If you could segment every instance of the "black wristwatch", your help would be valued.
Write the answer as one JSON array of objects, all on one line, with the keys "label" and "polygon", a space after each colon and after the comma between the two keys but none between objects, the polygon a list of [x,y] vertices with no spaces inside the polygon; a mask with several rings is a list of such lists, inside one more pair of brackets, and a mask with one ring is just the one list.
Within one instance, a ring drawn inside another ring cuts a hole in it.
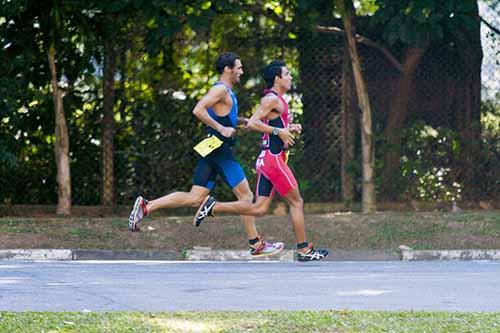
[{"label": "black wristwatch", "polygon": [[278,128],[273,128],[272,133],[272,135],[278,136],[280,131]]}]

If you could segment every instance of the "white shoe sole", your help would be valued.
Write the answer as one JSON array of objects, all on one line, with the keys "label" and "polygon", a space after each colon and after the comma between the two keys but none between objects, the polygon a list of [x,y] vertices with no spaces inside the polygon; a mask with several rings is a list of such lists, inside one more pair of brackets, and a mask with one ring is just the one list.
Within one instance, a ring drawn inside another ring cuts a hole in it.
[{"label": "white shoe sole", "polygon": [[263,253],[255,255],[250,254],[252,258],[258,258],[268,256],[274,255],[279,253],[283,251],[285,248],[284,244],[282,242],[282,245],[278,248],[276,248],[276,251],[272,252]]},{"label": "white shoe sole", "polygon": [[140,222],[139,218],[138,220],[137,217],[138,211],[140,208],[140,204],[143,199],[140,195],[136,200],[134,204],[133,209],[129,217],[129,223],[128,227],[130,231],[136,231],[137,226]]}]

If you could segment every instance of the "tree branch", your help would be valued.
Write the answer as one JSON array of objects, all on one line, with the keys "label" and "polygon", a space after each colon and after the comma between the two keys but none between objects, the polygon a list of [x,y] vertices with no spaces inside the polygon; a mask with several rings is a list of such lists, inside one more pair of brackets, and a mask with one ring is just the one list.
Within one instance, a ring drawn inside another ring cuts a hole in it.
[{"label": "tree branch", "polygon": [[478,16],[480,17],[480,21],[484,23],[487,27],[497,34],[500,35],[500,30],[496,28],[491,24],[485,20],[482,16]]},{"label": "tree branch", "polygon": [[[403,67],[401,63],[395,58],[389,50],[378,43],[369,39],[369,38],[356,34],[355,38],[357,42],[361,43],[366,45],[377,49],[382,52],[392,65],[401,72],[404,72]],[[340,35],[345,35],[345,31],[342,29],[337,27],[316,25],[316,31]]]}]

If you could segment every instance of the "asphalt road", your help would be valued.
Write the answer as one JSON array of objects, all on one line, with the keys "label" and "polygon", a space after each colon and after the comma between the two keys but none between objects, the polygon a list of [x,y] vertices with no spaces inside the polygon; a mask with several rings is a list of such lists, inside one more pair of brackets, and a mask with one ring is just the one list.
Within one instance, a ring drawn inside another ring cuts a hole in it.
[{"label": "asphalt road", "polygon": [[500,262],[442,261],[418,262],[337,262],[303,263],[265,262],[229,262],[92,261],[26,262],[20,261],[0,261],[0,311],[104,311],[127,310],[150,311],[229,310],[297,310],[302,309],[417,310],[464,311],[500,311]]}]

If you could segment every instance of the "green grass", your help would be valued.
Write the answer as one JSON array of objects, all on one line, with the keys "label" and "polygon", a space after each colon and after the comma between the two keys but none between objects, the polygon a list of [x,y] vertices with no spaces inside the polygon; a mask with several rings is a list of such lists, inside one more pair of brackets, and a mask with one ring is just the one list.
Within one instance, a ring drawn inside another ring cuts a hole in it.
[{"label": "green grass", "polygon": [[83,313],[67,312],[60,313],[34,312],[13,313],[9,312],[0,312],[0,332],[74,333],[137,332],[221,332],[322,332],[353,333],[357,332],[370,333],[388,332],[401,333],[409,332],[422,333],[459,333],[476,332],[487,333],[500,332],[500,313],[419,312],[409,311],[402,312],[348,311],[291,311],[227,312],[204,312],[150,313],[126,312]]},{"label": "green grass", "polygon": [[369,243],[374,247],[380,246],[380,244],[387,244],[387,248],[393,248],[398,246],[398,244],[408,244],[416,240],[421,240],[416,244],[412,246],[422,249],[433,247],[428,244],[428,243],[434,236],[444,234],[442,233],[450,232],[449,227],[444,221],[434,220],[430,220],[423,222],[415,220],[417,219],[406,218],[402,219],[398,218],[389,218],[376,224],[371,225],[373,232],[372,236],[369,239]]},{"label": "green grass", "polygon": [[28,219],[24,220],[6,220],[4,224],[2,226],[2,230],[3,232],[12,233],[34,233],[37,231],[35,223],[37,223],[33,220]]},{"label": "green grass", "polygon": [[[193,228],[191,216],[154,216],[143,221],[141,233],[129,233],[127,217],[99,218],[0,218],[0,248],[69,248],[92,249],[132,249],[175,250],[180,251],[197,246],[204,246],[216,249],[246,249],[247,243],[243,225],[239,217],[231,216],[222,216],[210,219],[203,228]],[[385,212],[373,214],[346,213],[310,215],[305,216],[306,228],[309,240],[319,247],[346,250],[385,250],[396,249],[401,245],[406,245],[416,249],[500,249],[500,210],[492,211],[467,211],[462,214],[454,214],[447,212]],[[257,227],[260,233],[270,240],[283,241],[289,249],[295,244],[295,235],[287,216],[268,216],[257,219]]]}]

